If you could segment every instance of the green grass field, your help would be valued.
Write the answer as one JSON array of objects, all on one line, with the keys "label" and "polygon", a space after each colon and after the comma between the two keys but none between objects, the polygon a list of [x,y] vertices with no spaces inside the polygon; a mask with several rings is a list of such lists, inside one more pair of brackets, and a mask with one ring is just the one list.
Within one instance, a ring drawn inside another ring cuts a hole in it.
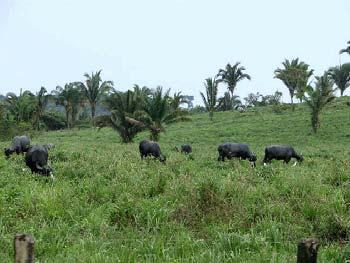
[{"label": "green grass field", "polygon": [[[339,99],[325,109],[321,117],[321,127],[317,135],[311,134],[310,117],[307,107],[299,106],[294,113],[288,110],[280,114],[274,114],[270,108],[260,108],[244,113],[233,112],[215,113],[213,122],[204,114],[193,115],[191,122],[179,123],[168,127],[167,132],[161,135],[160,145],[167,158],[166,166],[152,159],[141,161],[138,150],[138,141],[148,137],[148,133],[140,133],[133,144],[121,144],[115,131],[105,128],[98,132],[91,129],[53,132],[44,133],[32,138],[33,143],[55,143],[56,147],[50,154],[51,163],[55,171],[56,181],[31,174],[25,167],[22,156],[14,156],[8,160],[0,154],[0,262],[13,262],[13,236],[17,233],[31,233],[36,241],[35,251],[37,262],[296,262],[296,245],[300,239],[313,236],[320,239],[319,262],[343,262],[350,257],[349,239],[350,231],[350,109],[345,103],[349,98]],[[279,143],[290,144],[306,158],[303,163],[294,167],[276,161],[266,168],[261,163],[265,146]],[[221,163],[217,161],[217,146],[226,141],[246,142],[258,156],[257,168],[252,169],[247,161],[234,160]],[[183,143],[191,143],[194,151],[191,156],[184,156],[173,149]],[[1,142],[1,150],[10,142]]]}]

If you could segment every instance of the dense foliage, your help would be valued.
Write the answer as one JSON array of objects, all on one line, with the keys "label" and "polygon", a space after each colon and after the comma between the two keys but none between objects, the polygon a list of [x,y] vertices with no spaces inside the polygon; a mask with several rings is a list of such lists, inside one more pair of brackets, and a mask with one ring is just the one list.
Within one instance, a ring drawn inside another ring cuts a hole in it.
[{"label": "dense foliage", "polygon": [[280,79],[285,85],[288,89],[290,94],[291,100],[292,105],[293,103],[293,97],[295,96],[302,102],[305,93],[310,89],[309,80],[313,73],[313,70],[309,69],[309,65],[302,61],[299,62],[299,57],[290,61],[287,58],[282,64],[283,68],[277,68],[275,71],[275,78]]},{"label": "dense foliage", "polygon": [[311,124],[315,134],[320,126],[320,114],[324,107],[329,103],[335,99],[333,87],[333,83],[328,73],[326,71],[323,76],[316,77],[316,81],[315,88],[309,91],[308,94],[309,96],[305,98],[307,104],[311,110]]},{"label": "dense foliage", "polygon": [[213,120],[213,115],[218,106],[218,100],[217,96],[218,90],[218,83],[216,79],[214,78],[207,78],[204,83],[206,94],[204,95],[201,91],[200,94],[201,96],[205,107],[206,109],[209,114],[210,119]]}]

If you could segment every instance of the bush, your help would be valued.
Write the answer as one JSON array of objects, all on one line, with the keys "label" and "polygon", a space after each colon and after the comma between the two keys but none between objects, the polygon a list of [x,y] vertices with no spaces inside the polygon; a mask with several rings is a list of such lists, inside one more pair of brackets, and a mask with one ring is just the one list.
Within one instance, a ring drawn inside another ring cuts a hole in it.
[{"label": "bush", "polygon": [[272,111],[277,114],[279,114],[283,113],[283,112],[288,110],[289,106],[288,108],[288,105],[284,104],[274,104],[272,107]]},{"label": "bush", "polygon": [[1,119],[0,122],[0,140],[6,140],[10,138],[11,138],[14,133],[15,129],[14,124],[15,126],[14,121],[6,119]]},{"label": "bush", "polygon": [[196,106],[190,110],[191,115],[192,114],[205,113],[207,112],[205,108],[205,107],[197,105],[198,106]]},{"label": "bush", "polygon": [[43,115],[42,120],[45,125],[47,130],[58,130],[63,129],[66,127],[66,123],[64,118],[61,113],[60,113],[57,111],[48,111]]},{"label": "bush", "polygon": [[8,119],[4,119],[0,120],[0,140],[4,141],[12,139],[14,136],[23,135],[25,134],[30,136],[31,138],[34,133],[34,131],[31,123],[25,122],[21,122],[17,124],[14,120]]}]

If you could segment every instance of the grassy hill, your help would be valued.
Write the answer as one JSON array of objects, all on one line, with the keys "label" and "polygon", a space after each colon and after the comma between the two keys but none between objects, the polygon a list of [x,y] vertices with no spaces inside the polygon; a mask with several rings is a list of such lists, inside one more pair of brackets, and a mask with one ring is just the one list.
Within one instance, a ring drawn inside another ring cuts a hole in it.
[{"label": "grassy hill", "polygon": [[[321,118],[321,128],[316,136],[311,133],[309,109],[299,105],[294,113],[288,110],[276,115],[271,108],[258,108],[245,113],[232,112],[216,113],[212,123],[206,114],[195,115],[191,122],[175,124],[168,127],[167,132],[161,136],[160,145],[167,158],[166,166],[154,160],[140,161],[137,141],[148,137],[148,133],[141,133],[133,144],[126,145],[119,142],[116,132],[111,129],[49,132],[33,138],[33,143],[53,143],[57,146],[50,154],[51,163],[55,170],[56,182],[32,174],[25,168],[22,156],[14,156],[8,160],[0,156],[0,262],[12,262],[13,255],[12,242],[14,233],[25,232],[33,234],[36,241],[36,255],[38,262],[280,262],[295,262],[296,244],[302,238],[314,236],[320,239],[319,262],[343,262],[350,257],[349,241],[350,229],[350,107],[346,105],[347,98],[337,100],[326,108]],[[261,163],[265,145],[278,143],[291,144],[306,158],[303,163],[294,167],[276,161],[266,168]],[[217,162],[217,145],[227,141],[247,142],[258,155],[257,167],[252,169],[247,161],[234,160],[223,163]],[[194,154],[185,157],[173,149],[183,143],[192,143]],[[3,149],[9,142],[0,144]]]}]

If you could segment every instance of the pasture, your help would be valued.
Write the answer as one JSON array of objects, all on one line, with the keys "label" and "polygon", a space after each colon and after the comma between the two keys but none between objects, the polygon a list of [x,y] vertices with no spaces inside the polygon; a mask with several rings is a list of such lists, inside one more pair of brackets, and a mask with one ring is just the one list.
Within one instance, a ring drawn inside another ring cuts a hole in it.
[{"label": "pasture", "polygon": [[[295,262],[297,242],[302,238],[314,236],[320,239],[319,262],[343,262],[350,257],[349,239],[350,231],[350,107],[346,105],[347,98],[342,98],[329,105],[321,116],[321,127],[316,135],[311,134],[309,110],[304,106],[297,106],[294,113],[289,109],[279,114],[274,113],[270,107],[261,107],[244,113],[234,112],[215,113],[213,122],[204,114],[192,115],[192,121],[170,125],[160,139],[160,146],[167,159],[166,165],[151,159],[141,161],[138,150],[138,141],[149,137],[148,132],[140,133],[133,144],[121,144],[115,131],[106,127],[99,131],[88,129],[41,133],[31,137],[33,143],[54,143],[57,147],[50,152],[51,164],[55,172],[56,181],[33,174],[25,167],[22,156],[13,156],[8,161],[0,154],[0,262],[12,262],[13,254],[12,243],[14,234],[20,232],[32,233],[36,241],[36,260],[40,262]],[[290,144],[305,157],[304,162],[294,167],[275,161],[266,168],[261,164],[266,144]],[[233,160],[218,163],[217,145],[227,141],[246,142],[258,156],[257,167],[251,168],[248,161]],[[193,148],[193,153],[188,156],[182,155],[173,148],[189,142]],[[1,150],[10,142],[0,142]]]}]

